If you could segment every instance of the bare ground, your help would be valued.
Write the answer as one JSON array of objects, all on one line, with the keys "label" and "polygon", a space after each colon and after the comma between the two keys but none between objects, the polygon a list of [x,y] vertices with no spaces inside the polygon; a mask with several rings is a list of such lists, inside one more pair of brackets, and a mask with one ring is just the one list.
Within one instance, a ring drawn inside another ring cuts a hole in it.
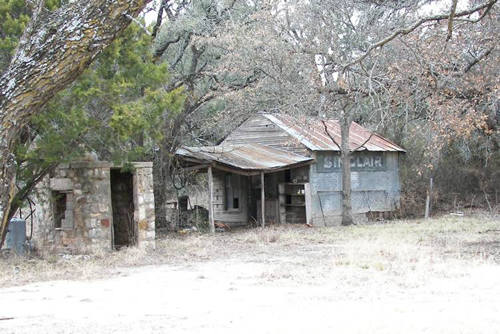
[{"label": "bare ground", "polygon": [[0,333],[185,333],[200,332],[235,333],[318,333],[497,333],[500,326],[500,217],[476,216],[472,217],[445,217],[428,221],[401,221],[389,224],[340,228],[308,228],[300,226],[271,227],[264,229],[243,230],[214,235],[195,234],[167,238],[159,241],[156,250],[127,249],[119,252],[71,256],[47,255],[30,259],[0,259]]}]

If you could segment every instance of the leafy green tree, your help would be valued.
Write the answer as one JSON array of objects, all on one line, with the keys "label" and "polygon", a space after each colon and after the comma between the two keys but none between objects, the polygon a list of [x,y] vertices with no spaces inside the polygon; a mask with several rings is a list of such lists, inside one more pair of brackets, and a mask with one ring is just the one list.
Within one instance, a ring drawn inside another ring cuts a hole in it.
[{"label": "leafy green tree", "polygon": [[151,49],[152,38],[134,23],[126,29],[120,38],[116,39],[72,85],[55,96],[46,107],[45,112],[32,118],[30,124],[26,129],[25,139],[18,147],[16,154],[18,165],[18,183],[19,189],[13,209],[17,208],[27,197],[38,181],[59,164],[70,161],[81,156],[86,152],[95,152],[100,159],[124,162],[136,160],[151,160],[155,144],[163,138],[160,128],[161,118],[168,113],[175,114],[181,110],[184,102],[183,88],[167,91],[162,86],[169,78],[166,64],[153,64]]},{"label": "leafy green tree", "polygon": [[[124,31],[123,35],[107,48],[88,70],[68,89],[59,94],[48,106],[49,114],[41,118],[68,120],[67,112],[72,111],[74,115],[81,115],[78,120],[87,124],[83,133],[79,135],[82,145],[98,154],[99,158],[118,161],[142,159],[149,158],[154,145],[162,135],[158,125],[164,112],[171,113],[179,110],[183,103],[183,89],[179,88],[168,92],[163,89],[163,85],[168,79],[168,72],[166,64],[153,64],[151,52],[151,37],[143,32],[139,26],[131,25]],[[57,131],[71,124],[62,124],[55,126],[52,130]],[[50,133],[49,129],[45,128],[45,132]],[[70,118],[71,122],[78,121]]]},{"label": "leafy green tree", "polygon": [[[171,192],[175,190],[174,180],[179,181],[175,158],[175,152],[178,147],[190,143],[209,143],[214,142],[227,132],[227,120],[218,123],[217,116],[223,114],[226,96],[250,86],[257,81],[257,71],[248,75],[233,76],[230,69],[222,68],[221,59],[227,51],[220,47],[220,39],[224,38],[224,32],[229,25],[243,26],[253,20],[252,15],[259,7],[258,3],[232,0],[228,1],[208,0],[191,1],[177,0],[162,0],[153,32],[155,37],[154,55],[158,60],[168,64],[171,75],[166,85],[166,90],[174,90],[178,87],[183,87],[186,98],[181,112],[175,114],[169,113],[164,115],[162,125],[163,138],[158,144],[153,161],[155,209],[156,226],[175,228],[173,222],[167,222],[167,217],[165,204]],[[238,123],[237,118],[230,114],[231,122]]]},{"label": "leafy green tree", "polygon": [[[15,153],[18,142],[24,140],[24,132],[32,117],[43,112],[46,105],[57,93],[64,89],[84,72],[101,52],[126,28],[151,0],[115,0],[69,1],[53,11],[47,10],[45,1],[27,1],[31,7],[31,16],[13,54],[8,55],[11,59],[0,74],[0,200],[0,249],[4,241],[11,212],[11,205],[16,193],[16,180],[17,166]],[[6,16],[11,14],[4,11]]]},{"label": "leafy green tree", "polygon": [[[19,39],[23,33],[31,17],[31,10],[27,5],[25,0],[3,0],[0,4],[0,72],[2,72],[8,65],[17,45],[18,45]],[[45,3],[45,8],[50,11],[60,7],[62,0],[47,0]]]},{"label": "leafy green tree", "polygon": [[30,13],[23,0],[5,0],[0,3],[0,72],[4,70],[9,63],[20,37],[29,21]]}]

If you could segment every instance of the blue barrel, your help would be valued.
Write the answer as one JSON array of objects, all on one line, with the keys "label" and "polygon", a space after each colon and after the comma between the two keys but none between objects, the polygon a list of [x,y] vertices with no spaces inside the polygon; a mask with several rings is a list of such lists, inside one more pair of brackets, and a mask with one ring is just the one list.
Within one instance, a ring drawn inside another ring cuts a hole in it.
[{"label": "blue barrel", "polygon": [[26,229],[26,223],[24,219],[14,218],[10,220],[7,232],[6,239],[6,248],[11,250],[19,255],[25,255]]}]

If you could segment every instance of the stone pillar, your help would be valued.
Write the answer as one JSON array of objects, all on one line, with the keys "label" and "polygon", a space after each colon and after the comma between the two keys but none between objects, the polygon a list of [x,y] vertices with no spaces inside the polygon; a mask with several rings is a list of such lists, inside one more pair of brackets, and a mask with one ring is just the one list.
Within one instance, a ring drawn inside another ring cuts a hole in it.
[{"label": "stone pillar", "polygon": [[140,247],[155,247],[155,218],[154,203],[153,180],[152,163],[148,162],[144,162],[142,163],[132,163],[135,169],[134,178],[134,208],[135,206],[134,219],[138,225],[137,231],[138,245]]}]

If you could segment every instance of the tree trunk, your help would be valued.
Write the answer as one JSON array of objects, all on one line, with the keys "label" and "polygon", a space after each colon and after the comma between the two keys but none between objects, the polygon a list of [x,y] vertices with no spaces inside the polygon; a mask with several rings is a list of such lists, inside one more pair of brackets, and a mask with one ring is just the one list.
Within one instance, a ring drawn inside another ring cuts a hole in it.
[{"label": "tree trunk", "polygon": [[158,146],[153,163],[155,207],[155,223],[158,228],[168,228],[168,230],[173,231],[177,228],[178,220],[169,223],[167,219],[167,212],[166,203],[175,187],[173,180],[176,175],[175,165],[173,160],[177,149],[180,145],[180,140],[181,128],[187,114],[186,110],[187,106],[185,104],[184,112],[177,115],[167,115],[163,121],[162,128],[163,137]]},{"label": "tree trunk", "polygon": [[168,227],[166,202],[167,200],[167,173],[164,162],[163,155],[163,149],[160,148],[154,158],[153,163],[153,184],[155,204],[155,228],[163,230]]},{"label": "tree trunk", "polygon": [[342,218],[341,223],[343,226],[352,225],[354,222],[352,214],[351,193],[351,166],[350,162],[351,154],[349,144],[349,135],[351,120],[346,114],[340,119],[341,131],[341,149],[342,171]]},{"label": "tree trunk", "polygon": [[426,201],[425,210],[425,215],[424,215],[426,219],[430,218],[431,213],[432,201],[433,182],[433,177],[430,177],[429,183],[429,187],[427,191]]},{"label": "tree trunk", "polygon": [[211,233],[215,233],[215,227],[214,208],[214,204],[213,206],[214,199],[213,190],[214,192],[213,181],[213,175],[212,166],[209,166],[207,172],[208,176],[208,180],[209,200],[209,225],[210,231]]},{"label": "tree trunk", "polygon": [[74,1],[53,12],[42,12],[30,24],[24,33],[9,66],[0,77],[0,215],[0,249],[3,244],[7,230],[8,219],[10,204],[15,193],[16,162],[13,153],[16,141],[22,128],[28,121],[31,116],[40,112],[49,99],[78,77],[104,48],[112,42],[119,32],[126,28],[131,21],[145,6],[151,0],[90,0],[88,1]]}]

